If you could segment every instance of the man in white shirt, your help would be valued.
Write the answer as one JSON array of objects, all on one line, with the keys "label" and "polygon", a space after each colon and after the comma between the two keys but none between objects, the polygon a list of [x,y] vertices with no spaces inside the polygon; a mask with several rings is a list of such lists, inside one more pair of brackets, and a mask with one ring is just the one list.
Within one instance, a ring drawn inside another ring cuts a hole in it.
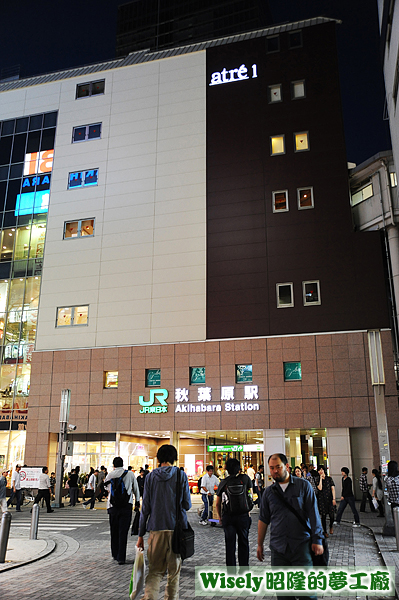
[{"label": "man in white shirt", "polygon": [[48,474],[48,467],[43,467],[42,472],[39,478],[39,486],[38,493],[35,499],[34,504],[38,504],[41,499],[44,498],[46,503],[47,513],[51,513],[55,510],[51,509],[50,500],[50,486],[51,488],[50,480]]},{"label": "man in white shirt", "polygon": [[82,504],[82,505],[85,510],[90,503],[90,509],[93,510],[97,510],[94,508],[95,500],[95,491],[97,486],[97,482],[98,470],[97,468],[90,477],[88,483],[86,490],[86,496],[88,496],[91,498]]},{"label": "man in white shirt", "polygon": [[253,483],[253,481],[255,477],[255,471],[252,464],[248,467],[247,472],[247,474],[251,480]]},{"label": "man in white shirt", "polygon": [[20,473],[21,467],[20,465],[16,465],[15,469],[12,474],[11,482],[11,486],[12,492],[9,499],[7,503],[7,507],[11,507],[10,506],[15,496],[17,503],[16,508],[16,512],[22,512],[20,508],[21,504],[21,482]]},{"label": "man in white shirt", "polygon": [[213,502],[215,487],[219,486],[219,480],[214,474],[214,469],[213,465],[208,465],[206,468],[206,474],[202,477],[201,486],[201,490],[202,498],[204,505],[204,509],[199,522],[202,525],[207,525],[207,521],[209,509],[209,506],[213,506]]}]

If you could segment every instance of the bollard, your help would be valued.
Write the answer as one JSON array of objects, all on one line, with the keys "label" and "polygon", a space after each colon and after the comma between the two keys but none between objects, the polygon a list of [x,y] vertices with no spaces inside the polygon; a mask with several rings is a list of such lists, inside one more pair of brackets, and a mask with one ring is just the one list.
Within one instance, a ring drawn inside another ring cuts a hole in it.
[{"label": "bollard", "polygon": [[0,529],[0,563],[4,563],[7,549],[9,535],[11,523],[11,513],[5,512],[2,516],[1,524]]},{"label": "bollard", "polygon": [[39,519],[39,504],[34,504],[32,509],[31,526],[30,531],[30,535],[29,539],[33,540],[37,540],[38,525]]},{"label": "bollard", "polygon": [[395,532],[397,548],[398,552],[399,550],[399,507],[395,507],[394,509],[393,507],[393,516]]}]

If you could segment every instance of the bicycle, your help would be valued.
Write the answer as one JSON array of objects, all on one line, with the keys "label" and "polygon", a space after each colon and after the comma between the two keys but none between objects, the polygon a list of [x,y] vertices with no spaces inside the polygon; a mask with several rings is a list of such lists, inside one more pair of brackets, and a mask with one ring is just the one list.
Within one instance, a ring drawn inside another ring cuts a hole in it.
[{"label": "bicycle", "polygon": [[22,490],[21,505],[26,506],[28,506],[35,501],[35,496],[32,488],[25,488]]}]

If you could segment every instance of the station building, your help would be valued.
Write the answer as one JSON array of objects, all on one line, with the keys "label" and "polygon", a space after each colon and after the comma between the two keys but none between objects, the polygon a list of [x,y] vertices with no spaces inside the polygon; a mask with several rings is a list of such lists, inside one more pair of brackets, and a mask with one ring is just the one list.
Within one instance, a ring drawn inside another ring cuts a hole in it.
[{"label": "station building", "polygon": [[390,453],[397,456],[399,417],[391,335],[391,312],[384,276],[384,258],[379,231],[355,232],[352,221],[335,42],[335,20],[318,18],[157,52],[139,51],[114,61],[0,84],[2,225],[0,298],[3,321],[0,391],[1,403],[0,459],[4,464],[55,465],[61,390],[71,389],[70,421],[77,428],[69,437],[74,447],[66,465],[109,466],[116,453],[135,467],[154,463],[157,447],[169,439],[179,447],[179,461],[193,477],[210,462],[218,464],[230,455],[257,466],[272,452],[287,452],[291,464],[327,462],[332,475],[338,477],[343,464],[358,472],[364,464],[372,468],[382,461],[377,429],[376,386],[388,421]]}]

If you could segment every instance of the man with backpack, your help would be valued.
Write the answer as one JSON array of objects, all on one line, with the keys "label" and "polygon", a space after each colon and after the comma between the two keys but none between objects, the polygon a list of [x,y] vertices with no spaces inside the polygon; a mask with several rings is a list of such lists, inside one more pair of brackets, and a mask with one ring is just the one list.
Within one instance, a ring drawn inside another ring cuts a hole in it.
[{"label": "man with backpack", "polygon": [[236,458],[231,458],[226,461],[225,468],[229,475],[221,481],[216,493],[216,509],[219,520],[224,528],[226,553],[226,566],[236,566],[236,537],[238,540],[238,561],[240,566],[249,566],[249,530],[252,522],[249,513],[253,509],[252,492],[252,483],[248,475],[240,473],[240,463]]},{"label": "man with backpack", "polygon": [[132,471],[125,470],[123,467],[123,459],[120,457],[115,457],[113,461],[114,470],[110,472],[104,480],[104,485],[108,488],[107,511],[109,516],[111,539],[111,552],[113,559],[117,561],[119,565],[125,564],[126,558],[127,539],[132,516],[133,502],[140,502],[140,496],[139,489],[136,478]]}]

